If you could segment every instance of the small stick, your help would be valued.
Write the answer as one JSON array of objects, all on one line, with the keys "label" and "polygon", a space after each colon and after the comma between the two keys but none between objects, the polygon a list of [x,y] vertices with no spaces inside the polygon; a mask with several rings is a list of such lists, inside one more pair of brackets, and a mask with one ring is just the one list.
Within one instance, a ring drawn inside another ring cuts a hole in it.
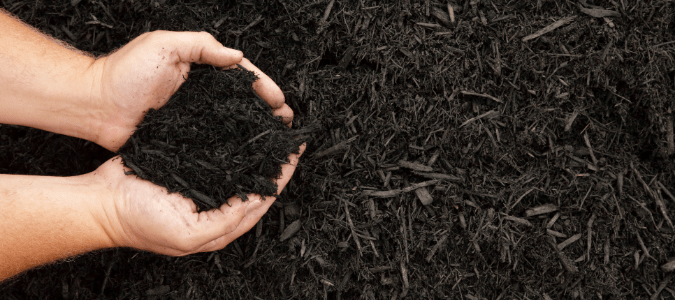
[{"label": "small stick", "polygon": [[350,227],[351,232],[358,249],[360,257],[362,254],[362,249],[357,235],[351,218],[349,212],[348,207],[346,201],[343,201],[345,211],[347,220]]},{"label": "small stick", "polygon": [[675,229],[673,224],[667,213],[665,205],[661,199],[659,194],[652,191],[649,186],[642,178],[640,174],[634,166],[633,162],[630,163],[632,169],[638,180],[643,186],[643,187],[647,193],[652,196],[664,217],[666,221],[672,229]]},{"label": "small stick", "polygon": [[671,273],[662,281],[657,289],[651,297],[650,300],[655,300],[659,298],[659,295],[661,292],[668,284],[671,280],[673,276],[673,274]]},{"label": "small stick", "polygon": [[436,184],[440,181],[438,180],[432,180],[414,184],[409,186],[402,189],[398,189],[386,191],[364,191],[364,194],[368,196],[380,198],[387,198],[394,197],[400,194],[410,192],[415,190],[419,188],[425,187]]},{"label": "small stick", "polygon": [[486,117],[488,117],[492,119],[500,116],[500,114],[499,112],[494,110],[491,110],[487,112],[475,117],[469,119],[460,125],[460,127],[462,127],[470,123],[483,118]]},{"label": "small stick", "polygon": [[400,160],[398,163],[398,165],[404,168],[411,169],[416,171],[425,172],[429,172],[433,171],[433,168],[429,166],[426,166],[422,164]]},{"label": "small stick", "polygon": [[657,184],[663,192],[671,198],[671,200],[675,201],[675,196],[667,189],[666,188],[660,181],[656,181]]},{"label": "small stick", "polygon": [[558,250],[562,250],[566,247],[580,239],[582,235],[583,234],[579,233],[572,236],[566,240],[557,245]]},{"label": "small stick", "polygon": [[573,123],[577,117],[579,113],[576,109],[569,117],[567,120],[564,130],[566,132],[570,130]]},{"label": "small stick", "polygon": [[259,134],[246,142],[245,145],[251,144],[252,143],[266,135],[272,132],[272,130],[270,129],[267,130]]},{"label": "small stick", "polygon": [[463,182],[462,178],[455,176],[447,174],[439,173],[429,173],[425,172],[413,171],[412,173],[419,176],[431,179],[435,179],[453,182]]},{"label": "small stick", "polygon": [[548,239],[548,242],[554,250],[555,251],[563,266],[568,272],[573,273],[577,273],[578,269],[569,259],[565,254],[560,251],[555,243],[555,241],[552,237]]},{"label": "small stick", "polygon": [[559,20],[539,30],[533,34],[527,36],[523,38],[522,42],[526,42],[530,40],[538,38],[540,36],[552,31],[573,21],[576,17],[577,16],[569,16],[571,17],[566,17]]},{"label": "small stick", "polygon": [[593,162],[594,166],[598,166],[598,161],[595,156],[587,133],[584,133],[584,138],[587,148],[588,146],[589,153]]},{"label": "small stick", "polygon": [[503,103],[503,101],[495,97],[490,95],[477,93],[466,91],[461,91],[461,93],[465,95],[476,96],[481,97],[488,98],[499,103]]},{"label": "small stick", "polygon": [[217,208],[218,206],[214,200],[207,196],[191,188],[190,193],[190,194],[199,201],[205,204],[209,205],[210,208]]},{"label": "small stick", "polygon": [[335,1],[336,0],[331,0],[331,1],[326,8],[324,12],[324,14],[320,22],[322,24],[326,22],[330,15],[330,13],[334,5]]},{"label": "small stick", "polygon": [[639,232],[636,232],[636,236],[641,247],[643,251],[646,256],[655,260],[657,260],[651,256],[648,249],[645,245],[639,234]]},{"label": "small stick", "polygon": [[521,224],[528,226],[533,226],[530,222],[524,219],[508,215],[506,215],[505,214],[504,219],[508,220]]},{"label": "small stick", "polygon": [[449,3],[448,2],[447,7],[448,12],[451,22],[451,23],[455,23],[455,19],[454,10],[451,4]]},{"label": "small stick", "polygon": [[171,173],[170,172],[170,176],[178,183],[185,188],[189,188],[189,184],[181,178],[176,175],[177,174]]},{"label": "small stick", "polygon": [[596,215],[593,213],[587,224],[588,233],[587,238],[587,247],[586,256],[588,261],[590,261],[590,254],[592,239],[592,227],[593,223],[596,218]]},{"label": "small stick", "polygon": [[[369,242],[373,250],[373,252],[376,258],[379,258],[379,255],[376,249],[374,242],[373,243],[374,238],[372,239],[368,239]],[[369,236],[370,235],[370,231],[369,233],[366,229],[366,234],[367,232]]]},{"label": "small stick", "polygon": [[518,198],[513,205],[510,206],[508,210],[510,211],[511,210],[526,196],[536,188],[531,188]]}]

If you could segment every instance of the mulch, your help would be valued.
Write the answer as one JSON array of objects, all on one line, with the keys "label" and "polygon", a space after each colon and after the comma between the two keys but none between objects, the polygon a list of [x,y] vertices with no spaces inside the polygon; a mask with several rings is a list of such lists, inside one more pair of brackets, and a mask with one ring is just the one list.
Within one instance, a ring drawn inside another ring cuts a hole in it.
[{"label": "mulch", "polygon": [[[32,270],[0,285],[0,298],[15,299],[214,299],[513,299],[674,299],[672,261],[675,256],[675,145],[673,141],[673,113],[675,94],[675,3],[668,1],[485,1],[341,1],[253,0],[236,4],[201,1],[32,1],[2,0],[3,6],[32,26],[95,55],[107,54],[147,30],[207,30],[225,45],[239,49],[282,88],[295,115],[294,128],[317,125],[292,181],[256,228],[221,251],[174,258],[124,248],[92,253]],[[0,131],[0,173],[68,176],[90,172],[113,154],[87,142],[22,127],[2,125]]]}]

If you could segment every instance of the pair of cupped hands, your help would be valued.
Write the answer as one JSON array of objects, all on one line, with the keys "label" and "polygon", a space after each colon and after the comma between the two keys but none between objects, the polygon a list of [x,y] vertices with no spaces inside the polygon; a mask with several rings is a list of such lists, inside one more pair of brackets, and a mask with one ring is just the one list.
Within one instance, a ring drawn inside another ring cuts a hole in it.
[{"label": "pair of cupped hands", "polygon": [[[274,115],[290,128],[294,113],[286,103],[281,89],[266,75],[245,58],[241,51],[226,48],[208,33],[155,31],[141,35],[110,55],[96,60],[92,66],[95,75],[91,89],[98,106],[97,117],[101,126],[94,142],[112,151],[116,151],[126,142],[149,109],[163,106],[187,78],[191,63],[208,64],[224,69],[242,67],[257,74],[259,79],[253,84],[254,91],[271,106]],[[104,184],[112,194],[112,201],[104,201],[100,206],[109,224],[106,230],[116,246],[129,247],[175,256],[221,249],[256,225],[274,201],[274,196],[263,199],[258,195],[249,195],[246,202],[235,196],[218,209],[198,212],[193,201],[175,193],[169,195],[166,189],[132,175],[124,175],[127,170],[119,157],[114,157],[86,176],[91,180]],[[304,149],[304,144],[298,154],[290,154],[288,164],[282,166],[282,176],[274,179],[278,187],[277,195],[282,191],[290,179]]]}]

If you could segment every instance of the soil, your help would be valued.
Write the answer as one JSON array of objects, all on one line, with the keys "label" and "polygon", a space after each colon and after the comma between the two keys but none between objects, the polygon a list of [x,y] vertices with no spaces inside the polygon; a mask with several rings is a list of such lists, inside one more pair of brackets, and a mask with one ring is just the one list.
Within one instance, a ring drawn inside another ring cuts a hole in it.
[{"label": "soil", "polygon": [[[26,22],[93,55],[107,54],[147,30],[206,30],[227,46],[239,49],[282,88],[295,115],[293,128],[319,124],[291,182],[256,228],[220,251],[175,258],[121,248],[97,252],[32,270],[0,285],[0,298],[15,299],[214,299],[674,299],[673,274],[661,267],[675,257],[675,198],[675,146],[673,142],[673,115],[675,92],[675,8],[672,1],[488,1],[484,0],[422,1],[343,1],[253,0],[234,4],[211,1],[34,1],[2,0],[3,6]],[[87,173],[113,155],[90,143],[22,127],[1,125],[0,130],[0,173],[67,175]]]},{"label": "soil", "polygon": [[219,207],[231,197],[237,195],[246,200],[249,192],[264,196],[274,196],[277,192],[277,185],[271,180],[279,177],[282,163],[287,163],[289,153],[298,153],[299,146],[306,140],[296,138],[292,131],[272,115],[272,110],[262,99],[255,96],[251,85],[257,78],[252,72],[237,70],[220,71],[208,66],[190,71],[188,79],[164,106],[158,110],[150,109],[131,137],[119,151],[125,165],[141,178],[167,188],[170,193],[177,192],[193,200],[200,210],[208,210]]}]

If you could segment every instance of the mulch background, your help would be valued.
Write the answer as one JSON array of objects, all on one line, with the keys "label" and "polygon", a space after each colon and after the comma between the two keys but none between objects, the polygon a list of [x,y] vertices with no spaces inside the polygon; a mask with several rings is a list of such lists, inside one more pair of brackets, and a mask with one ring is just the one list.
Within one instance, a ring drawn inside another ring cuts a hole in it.
[{"label": "mulch background", "polygon": [[[32,270],[0,285],[0,298],[11,299],[463,299],[674,299],[672,275],[660,268],[675,256],[675,232],[669,220],[675,218],[675,181],[673,114],[675,94],[675,3],[670,1],[484,1],[300,1],[296,0],[252,1],[235,3],[215,1],[0,1],[4,7],[27,23],[92,55],[105,55],[150,29],[208,31],[225,45],[239,49],[279,84],[295,114],[294,127],[320,124],[289,186],[257,227],[221,251],[176,258],[123,249],[96,252]],[[4,124],[0,128],[0,173],[72,176],[89,172],[113,155],[86,141]],[[570,22],[534,39],[525,38],[560,19],[575,16]],[[583,13],[594,5],[617,12],[619,16],[600,18]],[[414,192],[402,191],[407,185],[430,184]],[[392,191],[393,197],[381,198],[374,191]],[[449,21],[448,4],[452,6],[455,22]],[[555,211],[533,215],[533,208]],[[434,201],[427,206],[419,201],[429,197]],[[415,163],[416,172],[400,161]]]}]

